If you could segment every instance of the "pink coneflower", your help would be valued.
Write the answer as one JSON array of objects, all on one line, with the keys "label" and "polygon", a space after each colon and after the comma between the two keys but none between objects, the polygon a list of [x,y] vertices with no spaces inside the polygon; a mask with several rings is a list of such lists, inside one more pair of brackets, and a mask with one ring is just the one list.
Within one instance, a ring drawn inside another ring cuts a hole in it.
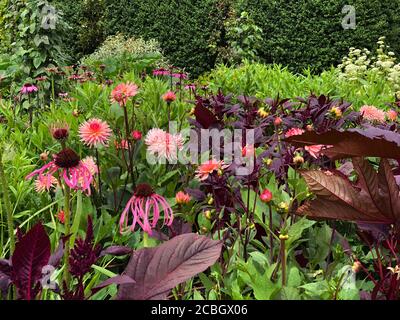
[{"label": "pink coneflower", "polygon": [[156,128],[150,130],[147,134],[145,140],[146,145],[148,146],[148,150],[151,154],[159,159],[166,159],[170,161],[173,161],[177,159],[177,152],[183,149],[183,137],[179,134],[175,134],[175,135],[168,133],[161,129]]},{"label": "pink coneflower", "polygon": [[90,147],[95,147],[101,145],[106,146],[111,135],[112,131],[109,126],[106,122],[99,119],[94,118],[89,120],[82,124],[79,128],[79,134],[82,142],[86,145]]},{"label": "pink coneflower", "polygon": [[82,80],[82,76],[78,74],[74,74],[68,77],[69,80],[78,81]]},{"label": "pink coneflower", "polygon": [[207,161],[200,165],[196,171],[196,176],[200,181],[204,181],[205,180],[209,177],[209,175],[215,172],[217,172],[220,174],[222,170],[228,167],[230,165],[225,165],[223,160],[219,161],[218,161],[214,159]]},{"label": "pink coneflower", "polygon": [[38,82],[42,82],[47,80],[47,77],[45,76],[38,76],[40,77],[36,77],[35,80]]},{"label": "pink coneflower", "polygon": [[189,90],[195,91],[196,89],[196,85],[194,84],[189,84],[185,86],[184,89]]},{"label": "pink coneflower", "polygon": [[378,122],[381,123],[385,121],[385,112],[376,108],[375,106],[371,106],[365,105],[361,107],[360,112],[361,113],[363,118],[370,121],[374,122]]},{"label": "pink coneflower", "polygon": [[47,192],[52,188],[54,188],[57,184],[57,180],[54,176],[50,175],[39,175],[37,179],[35,181],[35,191],[39,193]]},{"label": "pink coneflower", "polygon": [[142,139],[142,135],[141,131],[138,131],[136,130],[132,132],[132,138],[136,141],[138,141]]},{"label": "pink coneflower", "polygon": [[38,88],[34,85],[30,83],[25,83],[27,84],[24,84],[20,91],[21,94],[25,94],[29,95],[30,94],[38,91]]},{"label": "pink coneflower", "polygon": [[129,217],[127,212],[131,211],[133,218],[129,229],[133,232],[137,223],[147,234],[151,235],[153,230],[156,226],[160,218],[160,214],[163,210],[164,216],[164,225],[170,226],[173,221],[173,213],[171,208],[165,198],[155,193],[150,185],[146,184],[139,184],[136,188],[134,194],[127,204],[121,216],[119,224],[121,233],[128,228],[128,223]]},{"label": "pink coneflower", "polygon": [[173,91],[169,91],[163,95],[162,98],[165,102],[170,103],[174,102],[176,100],[176,96],[174,92]]},{"label": "pink coneflower", "polygon": [[292,136],[301,135],[305,132],[303,129],[297,128],[293,128],[289,129],[285,134],[285,137],[288,138]]},{"label": "pink coneflower", "polygon": [[394,122],[395,121],[397,120],[398,114],[395,110],[389,110],[386,114],[388,119]]},{"label": "pink coneflower", "polygon": [[180,79],[180,80],[185,79],[185,80],[188,79],[188,75],[184,73],[172,73],[171,75],[173,78]]},{"label": "pink coneflower", "polygon": [[48,163],[40,169],[34,171],[25,178],[30,179],[38,175],[40,179],[43,176],[54,176],[57,172],[60,178],[62,178],[67,185],[72,189],[85,191],[90,195],[90,185],[93,179],[93,176],[88,168],[82,162],[77,154],[72,149],[66,148],[53,156],[53,161]]},{"label": "pink coneflower", "polygon": [[190,195],[182,191],[179,191],[176,195],[176,203],[180,205],[184,204],[188,204],[189,203],[191,199]]},{"label": "pink coneflower", "polygon": [[165,76],[170,75],[170,72],[167,70],[163,68],[159,68],[159,69],[152,70],[154,71],[152,72],[154,76]]},{"label": "pink coneflower", "polygon": [[129,82],[127,83],[122,83],[116,86],[112,92],[111,95],[111,100],[112,102],[116,102],[122,106],[125,106],[129,98],[132,97],[136,96],[138,92],[138,86],[135,84]]}]

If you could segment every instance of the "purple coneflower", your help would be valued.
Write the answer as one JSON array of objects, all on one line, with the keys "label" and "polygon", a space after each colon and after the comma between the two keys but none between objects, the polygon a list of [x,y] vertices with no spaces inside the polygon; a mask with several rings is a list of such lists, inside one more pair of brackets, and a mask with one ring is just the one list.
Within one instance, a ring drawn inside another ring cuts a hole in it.
[{"label": "purple coneflower", "polygon": [[[137,223],[148,235],[152,235],[152,231],[156,226],[159,219],[162,209],[164,213],[164,225],[170,226],[173,221],[173,213],[171,208],[165,198],[155,193],[149,184],[144,183],[137,185],[135,192],[131,199],[128,202],[120,218],[120,232],[123,233],[124,229],[128,228],[128,221],[129,219],[128,214],[129,210],[132,214],[133,218],[130,229],[133,232]],[[150,220],[150,216],[152,216],[151,222]]]},{"label": "purple coneflower", "polygon": [[166,76],[170,75],[170,72],[167,70],[163,68],[161,68],[153,70],[153,75],[156,76]]},{"label": "purple coneflower", "polygon": [[89,168],[81,161],[79,156],[76,152],[69,148],[66,148],[53,156],[53,161],[48,163],[41,168],[34,171],[25,178],[30,179],[36,176],[43,180],[42,176],[46,176],[47,181],[52,181],[49,177],[59,173],[59,175],[71,189],[86,191],[87,194],[90,194],[90,186],[93,180],[93,176]]},{"label": "purple coneflower", "polygon": [[21,94],[25,94],[29,95],[30,94],[38,91],[38,88],[34,85],[30,83],[25,83],[27,84],[24,84],[20,91]]}]

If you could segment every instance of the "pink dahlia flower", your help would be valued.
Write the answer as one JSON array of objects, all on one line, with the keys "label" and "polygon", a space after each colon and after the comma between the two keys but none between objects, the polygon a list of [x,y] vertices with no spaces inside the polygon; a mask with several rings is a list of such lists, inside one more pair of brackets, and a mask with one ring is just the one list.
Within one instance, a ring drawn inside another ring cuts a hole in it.
[{"label": "pink dahlia flower", "polygon": [[206,180],[209,176],[211,174],[215,172],[219,172],[224,169],[228,167],[228,165],[224,164],[224,160],[218,161],[214,159],[213,159],[207,161],[200,165],[196,171],[196,177],[201,181],[202,181]]},{"label": "pink dahlia flower", "polygon": [[385,112],[376,108],[375,106],[371,106],[365,105],[361,107],[360,112],[361,113],[363,118],[370,121],[374,122],[378,122],[381,123],[385,121]]},{"label": "pink dahlia flower", "polygon": [[155,193],[150,185],[146,184],[139,184],[136,188],[135,192],[131,199],[128,202],[121,216],[119,224],[121,233],[128,228],[129,216],[129,210],[132,214],[132,221],[129,229],[133,232],[137,223],[143,230],[143,231],[150,235],[152,234],[152,230],[156,227],[162,211],[164,215],[164,225],[170,226],[173,221],[173,213],[171,208],[165,198]]},{"label": "pink dahlia flower", "polygon": [[25,83],[27,84],[24,84],[20,91],[21,94],[28,94],[28,95],[30,94],[38,91],[38,88],[34,85],[30,83]]},{"label": "pink dahlia flower", "polygon": [[292,128],[290,129],[286,132],[285,137],[288,138],[292,136],[301,135],[305,132],[303,129],[297,128]]},{"label": "pink dahlia flower", "polygon": [[136,96],[138,92],[138,86],[135,84],[128,82],[126,83],[122,83],[116,86],[112,92],[111,95],[111,100],[112,102],[116,102],[122,106],[126,105],[129,98]]},{"label": "pink dahlia flower", "polygon": [[173,91],[169,91],[163,95],[162,98],[165,102],[170,103],[174,102],[176,100],[176,96],[174,92]]},{"label": "pink dahlia flower", "polygon": [[393,122],[397,120],[398,114],[395,110],[389,110],[386,114],[388,119],[391,121],[393,121]]},{"label": "pink dahlia flower", "polygon": [[146,136],[145,142],[148,147],[148,151],[153,155],[159,159],[166,159],[170,161],[173,161],[177,159],[177,152],[182,150],[184,142],[182,136],[178,134],[173,135],[161,129],[155,128],[149,131]]},{"label": "pink dahlia flower", "polygon": [[179,191],[176,195],[176,203],[181,205],[183,204],[187,204],[189,203],[191,199],[190,195],[182,191]]},{"label": "pink dahlia flower", "polygon": [[99,119],[94,118],[87,121],[80,126],[79,130],[79,134],[82,142],[86,145],[90,147],[95,147],[99,145],[106,146],[111,135],[112,131],[109,126],[106,122]]},{"label": "pink dahlia flower", "polygon": [[93,176],[99,172],[98,167],[93,157],[89,156],[85,158],[80,161],[87,167],[92,175]]},{"label": "pink dahlia flower", "polygon": [[47,192],[50,191],[51,188],[54,188],[57,184],[57,180],[54,176],[50,175],[39,175],[37,179],[35,181],[35,191],[39,193]]},{"label": "pink dahlia flower", "polygon": [[71,189],[84,191],[88,194],[90,194],[90,186],[93,180],[93,176],[88,167],[82,162],[77,154],[72,149],[66,148],[53,156],[53,161],[48,163],[41,168],[34,171],[25,178],[30,179],[37,175],[41,179],[46,179],[51,180],[51,177],[58,173],[60,177]]}]

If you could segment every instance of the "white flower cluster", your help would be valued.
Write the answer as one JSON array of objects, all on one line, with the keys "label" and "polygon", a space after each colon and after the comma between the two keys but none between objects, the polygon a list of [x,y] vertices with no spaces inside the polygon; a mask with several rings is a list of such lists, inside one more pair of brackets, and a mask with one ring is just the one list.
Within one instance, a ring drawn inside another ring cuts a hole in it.
[{"label": "white flower cluster", "polygon": [[389,50],[389,46],[385,44],[385,37],[380,37],[377,43],[379,45],[374,55],[367,49],[360,50],[353,47],[349,49],[349,55],[343,59],[341,64],[338,66],[339,74],[339,79],[347,81],[357,81],[362,82],[368,79],[369,76],[377,76],[384,79],[393,85],[393,87],[396,91],[400,89],[400,63],[396,63],[395,53]]}]

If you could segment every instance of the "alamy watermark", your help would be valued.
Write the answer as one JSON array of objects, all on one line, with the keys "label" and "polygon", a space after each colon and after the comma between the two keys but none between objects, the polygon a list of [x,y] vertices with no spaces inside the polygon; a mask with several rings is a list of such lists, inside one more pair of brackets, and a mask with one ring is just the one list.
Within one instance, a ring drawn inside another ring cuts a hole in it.
[{"label": "alamy watermark", "polygon": [[342,9],[342,13],[346,15],[345,16],[342,20],[342,25],[343,29],[347,30],[352,29],[356,29],[356,10],[354,6],[350,5],[345,5]]},{"label": "alamy watermark", "polygon": [[[217,129],[185,129],[177,132],[177,123],[172,121],[169,126],[169,130],[167,135],[156,142],[148,144],[146,155],[147,161],[151,165],[160,164],[180,164],[187,165],[189,164],[200,165],[211,159],[219,160],[223,160],[225,165],[233,165],[236,176],[245,176],[249,175],[254,171],[255,163],[255,129],[225,129],[221,130]],[[182,144],[176,142],[176,140],[182,141]]]}]

